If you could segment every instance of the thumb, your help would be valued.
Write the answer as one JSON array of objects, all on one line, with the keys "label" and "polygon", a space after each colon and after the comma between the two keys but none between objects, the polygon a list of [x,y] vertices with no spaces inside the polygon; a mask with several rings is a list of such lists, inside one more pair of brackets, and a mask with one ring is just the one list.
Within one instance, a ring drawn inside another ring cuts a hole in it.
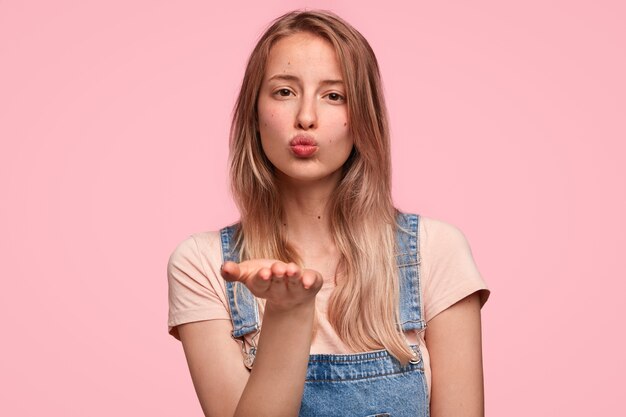
[{"label": "thumb", "polygon": [[221,265],[220,273],[223,278],[228,281],[234,282],[235,281],[239,281],[241,277],[241,272],[238,264],[232,261],[228,261]]}]

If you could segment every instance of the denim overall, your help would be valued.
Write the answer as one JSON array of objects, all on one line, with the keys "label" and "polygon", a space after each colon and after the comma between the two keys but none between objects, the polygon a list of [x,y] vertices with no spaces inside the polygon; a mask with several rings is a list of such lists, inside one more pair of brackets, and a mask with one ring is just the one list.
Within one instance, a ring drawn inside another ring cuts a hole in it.
[{"label": "denim overall", "polygon": [[[299,417],[353,416],[358,417],[388,416],[393,417],[429,417],[429,400],[421,353],[416,345],[411,345],[417,356],[404,367],[385,350],[351,354],[310,354]],[[396,258],[399,270],[400,290],[400,318],[403,331],[424,330],[426,326],[422,316],[419,267],[420,262],[418,225],[419,215],[398,213],[396,239],[399,250]],[[242,341],[244,336],[253,333],[253,347],[247,350],[243,342],[244,364],[251,369],[256,349],[255,341],[260,329],[258,305],[246,286],[225,282],[234,330],[231,336]],[[233,225],[220,230],[223,260],[239,262],[238,251],[230,245],[237,225]],[[236,301],[234,292],[238,287]]]}]

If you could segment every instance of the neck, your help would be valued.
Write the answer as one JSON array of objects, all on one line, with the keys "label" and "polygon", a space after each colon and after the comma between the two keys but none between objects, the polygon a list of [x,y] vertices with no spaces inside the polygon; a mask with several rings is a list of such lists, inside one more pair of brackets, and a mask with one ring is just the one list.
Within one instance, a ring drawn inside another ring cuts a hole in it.
[{"label": "neck", "polygon": [[330,223],[328,203],[339,181],[339,172],[322,180],[304,183],[297,183],[293,181],[281,181],[280,185],[281,197],[284,213],[283,225],[287,228],[287,238],[301,253],[306,252],[318,253],[324,248],[334,248],[334,242],[330,230]]}]

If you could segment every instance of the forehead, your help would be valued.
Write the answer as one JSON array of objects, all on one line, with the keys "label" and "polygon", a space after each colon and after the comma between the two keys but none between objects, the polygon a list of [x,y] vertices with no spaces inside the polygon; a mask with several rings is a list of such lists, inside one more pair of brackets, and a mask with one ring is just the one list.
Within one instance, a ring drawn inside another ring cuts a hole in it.
[{"label": "forehead", "polygon": [[305,32],[290,35],[280,39],[274,43],[270,49],[266,66],[266,79],[277,73],[296,72],[308,73],[313,72],[324,72],[327,77],[331,75],[337,78],[341,78],[341,67],[333,46],[329,41],[319,36]]}]

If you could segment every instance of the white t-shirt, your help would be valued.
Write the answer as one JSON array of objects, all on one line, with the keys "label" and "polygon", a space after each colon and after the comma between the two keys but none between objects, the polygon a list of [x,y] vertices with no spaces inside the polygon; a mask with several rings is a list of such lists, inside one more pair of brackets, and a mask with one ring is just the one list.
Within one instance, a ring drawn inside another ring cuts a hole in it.
[{"label": "white t-shirt", "polygon": [[[193,234],[181,242],[170,256],[167,269],[169,296],[168,333],[179,339],[176,326],[184,323],[207,320],[230,320],[229,310],[224,281],[219,272],[222,261],[220,234],[217,230]],[[427,322],[444,310],[470,294],[479,291],[481,308],[488,299],[490,292],[475,263],[467,239],[458,228],[445,222],[420,215],[419,227],[421,264],[420,273],[422,294],[421,301],[424,305],[424,317]],[[334,284],[330,281],[325,283],[315,299],[318,309],[318,328],[310,350],[311,354],[336,354],[353,353],[339,338],[326,318],[325,312]],[[429,392],[431,385],[431,373],[429,356],[424,339],[424,332],[411,331],[406,333],[407,341],[419,346],[424,363],[424,369]]]}]

